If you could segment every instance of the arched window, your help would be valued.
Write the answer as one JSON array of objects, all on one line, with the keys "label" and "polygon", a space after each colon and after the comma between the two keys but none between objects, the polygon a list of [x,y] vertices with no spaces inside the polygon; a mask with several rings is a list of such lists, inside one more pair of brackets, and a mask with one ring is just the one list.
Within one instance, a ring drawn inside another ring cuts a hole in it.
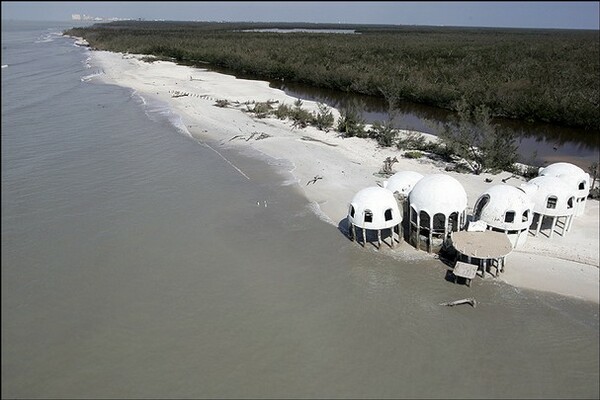
[{"label": "arched window", "polygon": [[355,210],[353,206],[351,204],[350,206],[349,214],[353,219],[355,215]]},{"label": "arched window", "polygon": [[585,183],[587,182],[583,181],[579,183],[579,190],[584,190],[585,188]]},{"label": "arched window", "polygon": [[481,214],[486,205],[489,203],[490,197],[489,195],[485,195],[481,197],[480,197],[475,206],[474,220],[478,220],[481,216]]},{"label": "arched window", "polygon": [[558,200],[556,196],[549,196],[547,200],[547,204],[546,208],[551,209],[556,209],[557,201]]},{"label": "arched window", "polygon": [[436,232],[437,231],[443,232],[445,229],[445,215],[441,213],[438,213],[434,215],[433,220],[433,228]]},{"label": "arched window", "polygon": [[508,211],[505,213],[505,217],[504,222],[509,223],[513,223],[515,218],[515,212],[513,211]]},{"label": "arched window", "polygon": [[414,207],[410,207],[410,211],[411,217],[410,215],[411,221],[412,223],[416,225],[417,223],[417,213]]},{"label": "arched window", "polygon": [[457,232],[459,229],[459,214],[456,212],[452,212],[449,217],[448,224],[449,231]]},{"label": "arched window", "polygon": [[385,221],[389,221],[393,219],[392,210],[390,207],[389,209],[385,210],[384,216],[385,220]]},{"label": "arched window", "polygon": [[364,222],[367,223],[372,223],[373,221],[373,213],[369,210],[365,210],[364,213]]},{"label": "arched window", "polygon": [[522,222],[527,222],[529,218],[529,210],[527,210],[523,213],[522,218]]},{"label": "arched window", "polygon": [[569,209],[573,208],[573,205],[574,197],[570,197],[567,202],[567,208]]},{"label": "arched window", "polygon": [[419,226],[420,224],[420,227],[429,229],[431,225],[430,221],[430,217],[428,213],[424,211],[421,211],[419,215],[420,221]]}]

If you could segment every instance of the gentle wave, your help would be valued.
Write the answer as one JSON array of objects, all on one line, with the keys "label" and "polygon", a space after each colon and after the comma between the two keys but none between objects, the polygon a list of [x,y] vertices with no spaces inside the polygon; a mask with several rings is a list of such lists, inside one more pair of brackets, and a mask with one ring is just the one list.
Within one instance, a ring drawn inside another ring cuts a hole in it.
[{"label": "gentle wave", "polygon": [[82,77],[79,79],[83,82],[87,82],[96,77],[100,76],[104,74],[104,71],[98,71],[91,74]]}]

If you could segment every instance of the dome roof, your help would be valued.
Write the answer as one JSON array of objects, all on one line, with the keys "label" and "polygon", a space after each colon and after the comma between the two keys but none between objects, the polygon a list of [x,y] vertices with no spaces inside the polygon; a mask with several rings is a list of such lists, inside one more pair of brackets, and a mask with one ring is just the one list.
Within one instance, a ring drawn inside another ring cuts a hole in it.
[{"label": "dome roof", "polygon": [[462,185],[454,178],[445,174],[432,174],[424,177],[416,183],[409,195],[409,203],[417,212],[424,211],[431,215],[441,213],[447,216],[454,212],[461,212],[465,210],[468,202],[467,195]]},{"label": "dome roof", "polygon": [[372,229],[385,229],[397,225],[403,220],[396,200],[393,194],[389,190],[379,187],[369,187],[359,191],[353,198],[350,204],[348,216],[349,222],[361,228]]},{"label": "dome roof", "polygon": [[[540,214],[554,216],[561,216],[573,214],[573,204],[576,193],[575,189],[562,179],[554,176],[539,176],[521,185],[521,189],[524,190],[534,203],[533,211]],[[554,197],[557,199],[553,207],[550,203],[549,198]]]},{"label": "dome roof", "polygon": [[423,178],[423,175],[419,173],[411,171],[400,171],[391,176],[388,180],[384,182],[384,187],[389,190],[393,193],[397,192],[405,196],[407,196],[418,181]]},{"label": "dome roof", "polygon": [[578,190],[580,196],[586,197],[589,192],[589,184],[590,178],[589,174],[579,167],[573,164],[562,162],[558,162],[539,169],[539,176],[548,176],[559,177],[567,182]]},{"label": "dome roof", "polygon": [[588,175],[585,171],[579,167],[573,164],[564,162],[557,162],[559,163],[554,163],[547,166],[539,169],[539,175],[544,176],[574,175]]},{"label": "dome roof", "polygon": [[528,228],[531,223],[532,217],[531,211],[534,205],[530,197],[526,194],[524,190],[508,185],[494,185],[482,193],[476,202],[475,209],[476,218],[483,221],[493,227],[505,230],[519,230]]}]

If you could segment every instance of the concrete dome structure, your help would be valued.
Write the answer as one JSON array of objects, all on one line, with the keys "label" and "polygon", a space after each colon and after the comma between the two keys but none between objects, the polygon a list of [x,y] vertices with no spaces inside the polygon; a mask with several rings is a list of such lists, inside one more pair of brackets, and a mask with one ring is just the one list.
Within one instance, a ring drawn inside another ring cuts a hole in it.
[{"label": "concrete dome structure", "polygon": [[487,225],[487,229],[503,232],[507,234],[513,248],[518,247],[525,243],[528,235],[528,229],[531,224],[533,217],[532,211],[533,207],[533,202],[529,196],[521,189],[508,185],[496,185],[489,188],[481,194],[475,204],[474,213],[474,221],[482,221]]},{"label": "concrete dome structure", "polygon": [[574,214],[576,217],[584,214],[586,202],[590,189],[590,175],[579,167],[573,164],[563,162],[559,162],[539,169],[538,174],[540,176],[551,176],[561,178],[576,191],[576,196],[574,208]]},{"label": "concrete dome structure", "polygon": [[445,174],[432,174],[424,177],[416,183],[409,195],[409,239],[418,250],[424,243],[428,252],[436,251],[440,249],[451,231],[459,231],[464,224],[466,217],[467,195],[462,185],[454,178]]},{"label": "concrete dome structure", "polygon": [[395,194],[396,192],[401,196],[407,197],[412,189],[419,180],[423,178],[423,175],[419,173],[411,171],[400,171],[391,176],[387,181],[384,181],[384,187],[390,191]]},{"label": "concrete dome structure", "polygon": [[363,243],[367,242],[367,234],[366,230],[376,230],[377,232],[379,247],[381,244],[381,230],[386,229],[390,229],[390,234],[392,242],[392,248],[395,244],[394,239],[394,233],[402,221],[402,216],[395,197],[389,190],[379,187],[369,187],[359,191],[353,198],[350,203],[348,214],[348,221],[350,225],[350,231],[352,239],[356,238],[355,226],[363,229]]},{"label": "concrete dome structure", "polygon": [[576,194],[576,190],[570,185],[562,179],[554,176],[539,176],[520,186],[534,203],[533,208],[534,217],[530,229],[535,229],[535,236],[545,227],[544,224],[545,219],[549,219],[551,223],[549,238],[553,235],[557,222],[561,225],[563,237],[570,229],[575,209]]}]

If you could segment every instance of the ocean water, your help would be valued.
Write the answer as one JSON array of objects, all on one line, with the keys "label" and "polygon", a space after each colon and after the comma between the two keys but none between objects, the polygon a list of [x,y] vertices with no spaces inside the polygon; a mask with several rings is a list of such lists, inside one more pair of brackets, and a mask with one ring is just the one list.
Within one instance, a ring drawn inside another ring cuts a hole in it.
[{"label": "ocean water", "polygon": [[[71,24],[2,22],[2,199],[1,287],[2,305],[2,398],[451,398],[599,398],[599,328],[597,304],[517,288],[492,280],[477,280],[470,288],[445,281],[446,267],[439,261],[400,260],[350,242],[333,226],[320,219],[283,169],[264,160],[191,139],[172,112],[158,104],[149,104],[129,89],[100,83],[91,76],[102,72],[88,62],[89,52],[58,34]],[[479,306],[442,307],[440,302],[475,296]]]}]

